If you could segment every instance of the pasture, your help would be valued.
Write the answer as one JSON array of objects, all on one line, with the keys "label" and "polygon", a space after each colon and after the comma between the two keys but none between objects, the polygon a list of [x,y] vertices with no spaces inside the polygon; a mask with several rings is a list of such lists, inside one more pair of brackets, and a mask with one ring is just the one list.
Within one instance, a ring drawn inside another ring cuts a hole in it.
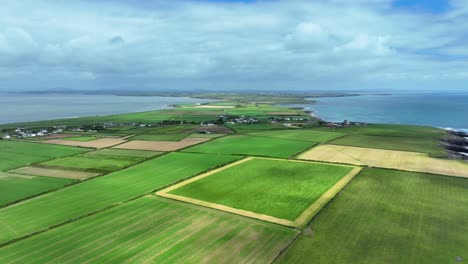
[{"label": "pasture", "polygon": [[55,189],[62,187],[66,185],[74,182],[73,180],[53,178],[33,176],[29,176],[12,173],[0,172],[0,207],[18,200],[22,199]]},{"label": "pasture", "polygon": [[105,173],[114,171],[122,169],[143,160],[143,158],[135,157],[104,156],[102,155],[78,155],[69,157],[61,158],[40,163],[41,166],[74,170],[88,171],[91,172]]},{"label": "pasture", "polygon": [[158,151],[165,152],[170,151],[174,151],[191,146],[197,144],[210,140],[210,138],[185,138],[179,141],[153,141],[133,140],[116,146],[113,148],[122,149],[139,150]]},{"label": "pasture", "polygon": [[383,263],[423,263],[427,264],[456,263],[459,258],[466,258],[468,251],[468,220],[467,216],[468,192],[468,183],[466,179],[417,173],[378,169],[366,169],[353,180],[310,224],[313,235],[301,235],[277,263],[311,263],[311,259],[317,263],[360,263],[364,264]]},{"label": "pasture", "polygon": [[288,139],[295,140],[300,140],[320,143],[325,142],[347,135],[343,133],[333,132],[327,132],[317,131],[306,129],[288,129],[286,130],[277,130],[257,132],[253,132],[247,133],[248,135],[257,136]]},{"label": "pasture", "polygon": [[0,171],[4,171],[27,165],[52,159],[76,154],[84,152],[88,150],[74,147],[53,145],[37,143],[17,141],[12,141],[0,140]]},{"label": "pasture", "polygon": [[99,175],[99,173],[92,172],[76,171],[67,170],[54,168],[47,168],[35,166],[26,166],[18,168],[15,169],[8,172],[10,172],[19,174],[30,175],[49,177],[80,180],[86,179],[92,177]]},{"label": "pasture", "polygon": [[410,171],[431,173],[444,175],[464,177],[468,177],[468,163],[462,161],[456,160],[440,159],[431,157],[423,153],[399,151],[365,148],[331,145],[321,145],[299,155],[297,159],[321,161],[359,165],[364,165],[376,167],[387,168]]},{"label": "pasture", "polygon": [[234,263],[270,263],[298,232],[291,229],[247,219],[216,211],[210,210],[151,196],[146,196],[136,200],[19,242],[0,249],[0,263],[120,263],[124,262],[135,263],[223,263],[227,261]]},{"label": "pasture", "polygon": [[212,141],[183,150],[185,152],[194,152],[201,153],[243,155],[261,156],[270,157],[287,158],[305,150],[315,144],[314,142],[291,140],[284,139],[239,135],[236,135],[219,138]]},{"label": "pasture", "polygon": [[[247,158],[219,169],[180,183],[158,192],[157,194],[171,198],[181,200],[264,220],[291,226],[304,225],[312,217],[313,209],[306,215],[302,214],[309,208],[344,177],[352,172],[354,176],[359,170],[353,172],[354,167],[307,162],[257,158]],[[245,211],[255,213],[253,214],[245,213]],[[229,210],[229,208],[238,209],[240,210]],[[300,221],[294,222],[301,216]]]},{"label": "pasture", "polygon": [[155,134],[150,133],[146,134],[143,134],[135,136],[130,139],[135,140],[155,141],[179,141],[187,137],[190,134],[168,134],[170,133],[164,134]]},{"label": "pasture", "polygon": [[166,155],[149,160],[128,168],[65,188],[12,206],[0,209],[1,220],[0,225],[0,244],[4,242],[46,229],[50,227],[111,206],[162,188],[167,185],[198,174],[236,160],[240,157],[230,156],[221,156],[205,154],[171,153]]}]

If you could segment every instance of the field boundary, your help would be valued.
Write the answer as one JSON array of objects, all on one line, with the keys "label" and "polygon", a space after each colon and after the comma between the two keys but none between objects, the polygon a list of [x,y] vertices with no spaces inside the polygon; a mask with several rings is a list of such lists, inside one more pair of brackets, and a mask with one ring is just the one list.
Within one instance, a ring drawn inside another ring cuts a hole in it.
[{"label": "field boundary", "polygon": [[300,160],[293,160],[274,158],[247,157],[238,161],[237,161],[186,180],[173,185],[156,192],[155,194],[159,196],[179,201],[197,205],[213,209],[227,212],[260,220],[285,226],[299,228],[304,226],[338,193],[363,169],[361,167],[346,165],[340,165],[336,164],[336,166],[347,167],[352,167],[353,169],[328,190],[307,208],[302,213],[302,214],[293,221],[253,212],[219,204],[169,193],[170,192],[181,187],[210,176],[216,173],[254,159],[262,159],[284,161],[288,162],[309,163],[321,163],[319,162]]}]

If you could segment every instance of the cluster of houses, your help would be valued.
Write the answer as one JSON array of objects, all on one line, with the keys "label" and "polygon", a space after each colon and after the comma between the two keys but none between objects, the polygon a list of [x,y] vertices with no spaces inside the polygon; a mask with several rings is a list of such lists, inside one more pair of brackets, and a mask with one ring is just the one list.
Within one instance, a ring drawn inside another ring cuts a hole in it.
[{"label": "cluster of houses", "polygon": [[7,140],[13,138],[13,137],[20,138],[38,137],[45,136],[52,134],[59,134],[63,132],[63,129],[54,127],[54,129],[50,131],[47,129],[42,129],[34,131],[35,130],[31,130],[24,128],[18,128],[14,130],[14,133],[4,135],[3,138]]},{"label": "cluster of houses", "polygon": [[229,124],[253,124],[258,122],[258,120],[252,117],[242,115],[242,116],[223,115],[219,115],[218,117],[218,121],[221,121],[222,123]]},{"label": "cluster of houses", "polygon": [[347,120],[342,121],[344,122],[328,122],[322,121],[321,124],[322,125],[326,127],[333,128],[339,128],[355,126],[364,126],[368,125],[366,123],[358,122],[351,122]]}]

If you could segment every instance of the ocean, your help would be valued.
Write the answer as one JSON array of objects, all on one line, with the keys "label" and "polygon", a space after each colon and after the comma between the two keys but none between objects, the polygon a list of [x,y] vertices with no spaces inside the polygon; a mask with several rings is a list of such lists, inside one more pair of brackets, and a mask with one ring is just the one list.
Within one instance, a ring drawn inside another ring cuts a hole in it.
[{"label": "ocean", "polygon": [[61,95],[49,94],[45,95],[29,94],[0,94],[0,124],[44,120],[62,118],[68,118],[86,116],[105,115],[122,113],[155,110],[168,108],[172,104],[181,104],[211,102],[212,100],[196,99],[184,97],[130,96],[98,95]]},{"label": "ocean", "polygon": [[372,123],[384,123],[405,124],[424,125],[449,129],[454,129],[468,131],[468,92],[463,93],[397,93],[389,95],[365,95],[349,97],[312,98],[318,102],[308,105],[301,105],[305,108],[314,112],[314,115],[328,121],[358,121]]}]

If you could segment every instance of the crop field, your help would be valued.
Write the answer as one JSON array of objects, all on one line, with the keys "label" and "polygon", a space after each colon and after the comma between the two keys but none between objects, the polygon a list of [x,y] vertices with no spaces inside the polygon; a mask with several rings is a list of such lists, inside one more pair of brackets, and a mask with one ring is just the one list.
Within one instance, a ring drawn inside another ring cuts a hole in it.
[{"label": "crop field", "polygon": [[89,148],[98,148],[96,149],[104,148],[112,146],[126,142],[127,141],[123,138],[99,138],[99,139],[88,141],[78,141],[62,139],[55,139],[43,141],[45,143],[63,145],[69,146],[73,146]]},{"label": "crop field", "polygon": [[210,138],[185,138],[179,141],[150,141],[136,140],[130,141],[120,145],[115,146],[114,148],[123,149],[138,150],[159,151],[164,152],[169,151],[173,151],[177,150],[197,144],[210,140]]},{"label": "crop field", "polygon": [[85,141],[90,141],[98,139],[97,137],[89,136],[76,136],[74,137],[70,137],[62,138],[65,140],[78,141],[87,142]]},{"label": "crop field", "polygon": [[144,159],[143,158],[135,157],[104,156],[102,155],[79,155],[75,156],[67,157],[48,161],[39,164],[42,166],[78,170],[94,172],[103,173],[119,170],[134,164]]},{"label": "crop field", "polygon": [[344,137],[339,138],[330,142],[330,144],[359,147],[374,148],[392,150],[396,150],[416,152],[426,153],[432,156],[437,157],[445,157],[446,155],[443,147],[438,139],[421,137],[423,138],[394,137],[382,136],[371,136],[351,134]]},{"label": "crop field", "polygon": [[94,151],[90,152],[88,152],[84,155],[96,155],[111,156],[130,157],[134,157],[147,158],[156,156],[161,154],[161,152],[150,151],[140,150],[134,150],[114,149],[101,149],[99,150]]},{"label": "crop field", "polygon": [[20,174],[38,176],[51,177],[69,179],[81,180],[85,179],[99,175],[99,173],[92,172],[76,171],[67,170],[54,168],[47,168],[35,166],[26,166],[22,167],[9,171],[10,172]]},{"label": "crop field", "polygon": [[[306,210],[344,177],[353,171],[353,176],[359,171],[350,166],[333,165],[308,162],[292,161],[258,158],[247,158],[233,164],[180,183],[159,192],[156,194],[223,210],[227,207],[241,210],[226,210],[232,212],[282,224],[294,226],[306,224],[312,215],[302,215]],[[252,212],[257,215],[245,214],[244,211]],[[299,222],[294,223],[301,215],[302,217]],[[263,217],[264,215],[270,216],[274,218]],[[183,198],[191,198],[189,200]]]},{"label": "crop field", "polygon": [[236,135],[234,136],[229,136],[221,138],[199,145],[183,150],[185,152],[209,153],[214,154],[227,154],[244,155],[261,156],[272,157],[287,158],[305,150],[316,143],[305,141],[289,140],[285,139],[261,137],[252,136]]},{"label": "crop field", "polygon": [[366,169],[345,188],[311,223],[312,236],[304,235],[299,237],[278,263],[310,263],[311,259],[318,263],[423,263],[427,264],[456,263],[467,256],[468,235],[467,203],[468,205],[468,181],[462,178],[444,177],[435,175],[379,169]]},{"label": "crop field", "polygon": [[18,200],[52,190],[53,190],[74,182],[73,180],[54,178],[43,177],[33,176],[29,176],[12,173],[0,172],[0,207]]},{"label": "crop field", "polygon": [[[408,125],[386,124],[370,124],[365,126],[354,126],[345,128],[341,128],[338,130],[340,133],[355,134],[371,136],[394,137],[422,138],[429,138],[438,139],[442,138],[447,135],[444,130],[432,127],[418,126]],[[320,128],[314,130],[325,131],[330,131],[330,128]]]},{"label": "crop field", "polygon": [[326,132],[318,131],[303,129],[289,129],[287,130],[276,130],[270,131],[254,132],[248,133],[248,135],[257,136],[277,138],[308,141],[313,142],[325,142],[347,135],[343,133],[333,132]]},{"label": "crop field", "polygon": [[4,171],[23,166],[56,158],[77,154],[87,151],[86,149],[64,146],[51,145],[36,143],[2,140],[0,143],[0,171]]},{"label": "crop field", "polygon": [[120,263],[124,262],[135,263],[221,263],[228,261],[234,263],[270,263],[293,238],[297,231],[270,224],[250,220],[223,213],[174,202],[152,196],[146,196],[98,214],[5,247],[0,249],[0,263]]},{"label": "crop field", "polygon": [[221,156],[205,154],[172,153],[152,159],[128,168],[65,188],[59,190],[46,195],[22,202],[12,206],[0,209],[0,244],[50,227],[64,222],[111,206],[162,188],[167,185],[237,160],[241,157],[231,156]]},{"label": "crop field", "polygon": [[462,161],[433,158],[423,153],[399,151],[365,148],[331,145],[321,145],[310,150],[298,156],[299,159],[331,162],[378,167],[412,171],[464,177],[468,177],[468,163]]},{"label": "crop field", "polygon": [[187,137],[190,134],[172,134],[166,133],[168,134],[143,134],[135,136],[130,139],[134,140],[138,140],[155,141],[179,141]]}]

